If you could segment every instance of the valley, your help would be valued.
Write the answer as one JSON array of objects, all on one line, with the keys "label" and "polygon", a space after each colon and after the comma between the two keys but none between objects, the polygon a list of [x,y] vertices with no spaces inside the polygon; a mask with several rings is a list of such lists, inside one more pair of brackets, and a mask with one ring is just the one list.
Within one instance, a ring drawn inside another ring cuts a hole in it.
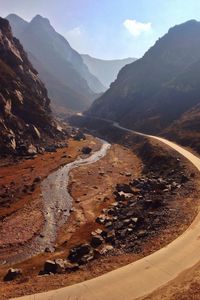
[{"label": "valley", "polygon": [[[31,294],[72,284],[98,276],[135,261],[158,250],[171,242],[178,236],[182,234],[193,220],[198,211],[198,190],[199,175],[193,167],[171,150],[158,142],[146,141],[142,136],[137,142],[137,137],[130,132],[126,136],[121,129],[113,128],[119,144],[115,144],[115,136],[110,135],[109,142],[113,140],[112,145],[106,156],[95,163],[81,166],[71,171],[70,176],[69,190],[73,200],[73,209],[68,220],[60,228],[54,245],[55,249],[19,263],[13,267],[23,269],[23,274],[11,284],[1,283],[0,290],[5,299],[26,294]],[[59,274],[51,275],[38,275],[43,269],[45,261],[51,260],[65,260],[71,250],[81,244],[90,243],[92,232],[99,232],[100,228],[106,232],[113,232],[113,226],[116,235],[110,236],[105,245],[96,248],[99,254],[90,261],[81,264],[72,271],[58,271]],[[78,142],[69,142],[68,149],[64,149],[50,155],[49,159],[57,160],[57,166],[66,164],[66,158],[59,158],[69,153],[72,161],[85,145],[96,151],[101,147],[99,141],[88,136],[86,140]],[[164,191],[167,185],[167,173],[172,172],[171,167],[176,160],[178,165],[170,181],[176,182],[177,188],[174,182],[173,194]],[[132,233],[125,232],[123,226],[127,227],[122,220],[122,229],[117,229],[119,225],[115,220],[121,219],[127,222],[127,218],[134,218],[133,222],[141,222],[136,226],[132,227]],[[114,209],[108,220],[112,222],[108,227],[95,221],[104,212],[105,216],[110,209]],[[162,203],[157,203],[157,195],[151,195],[151,184],[158,185],[160,200],[162,197]],[[129,217],[123,212],[127,201],[135,207]],[[5,228],[9,228],[9,222],[15,220],[15,214],[4,218]],[[119,194],[119,184],[125,196],[129,186],[131,197],[126,199]],[[41,232],[41,220],[34,215],[37,220],[38,228],[34,235],[38,236]],[[145,190],[141,194],[142,185],[145,188],[145,182],[149,182],[147,192],[149,196],[145,197]],[[24,248],[22,241],[18,240],[25,258],[27,241]],[[23,208],[18,206],[17,214],[23,213],[19,219],[24,220]],[[140,189],[130,185],[130,182],[140,183]],[[1,276],[5,275],[7,265],[1,268]],[[188,179],[179,186],[183,179],[181,173]],[[30,239],[28,239],[29,250],[31,247]],[[149,161],[144,161],[147,154]],[[33,170],[35,162],[31,161]],[[42,220],[42,210],[40,205],[40,212]],[[15,250],[19,251],[20,247],[16,246]],[[45,161],[49,166],[48,157]],[[115,208],[119,211],[116,215]],[[112,220],[112,215],[117,217]],[[102,135],[102,127],[99,134]],[[166,160],[169,166],[166,168]],[[25,205],[28,214],[31,215]],[[11,226],[11,232],[15,233]],[[14,244],[11,239],[10,244]],[[30,173],[34,174],[34,170]],[[31,245],[35,248],[35,244]]]},{"label": "valley", "polygon": [[[171,10],[161,23],[157,22],[167,9],[163,7],[162,14],[145,21],[146,12],[141,4],[131,3],[126,7],[119,1],[109,6],[113,0],[108,3],[89,1],[80,2],[62,0],[57,6],[44,0],[44,4],[30,3],[28,9],[19,1],[19,7],[12,2],[13,12],[8,4],[12,0],[7,0],[0,18],[0,300],[16,299],[27,300],[124,300],[162,300],[200,300],[200,275],[199,270],[200,224],[200,139],[200,80],[200,22],[191,16],[192,6],[179,19]],[[138,11],[138,19],[128,16],[131,8],[134,13]]]}]

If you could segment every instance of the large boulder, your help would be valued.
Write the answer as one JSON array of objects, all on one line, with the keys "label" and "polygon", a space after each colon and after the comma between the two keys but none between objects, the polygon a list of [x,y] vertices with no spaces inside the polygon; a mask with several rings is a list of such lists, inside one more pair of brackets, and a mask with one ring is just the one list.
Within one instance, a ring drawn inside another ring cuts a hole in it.
[{"label": "large boulder", "polygon": [[93,248],[96,248],[100,246],[104,241],[104,240],[101,235],[94,235],[94,237],[93,235],[90,243]]},{"label": "large boulder", "polygon": [[55,274],[57,270],[57,266],[55,262],[56,261],[47,260],[44,265],[44,272],[45,274],[49,274],[51,273]]},{"label": "large boulder", "polygon": [[86,155],[90,154],[92,150],[90,147],[86,146],[82,148],[82,153]]},{"label": "large boulder", "polygon": [[68,258],[71,263],[76,263],[81,264],[85,263],[91,259],[92,259],[93,255],[93,251],[91,246],[88,244],[82,244],[78,246],[71,249],[69,254]]},{"label": "large boulder", "polygon": [[4,281],[10,281],[14,280],[22,275],[22,270],[20,269],[16,269],[10,268],[4,278]]}]

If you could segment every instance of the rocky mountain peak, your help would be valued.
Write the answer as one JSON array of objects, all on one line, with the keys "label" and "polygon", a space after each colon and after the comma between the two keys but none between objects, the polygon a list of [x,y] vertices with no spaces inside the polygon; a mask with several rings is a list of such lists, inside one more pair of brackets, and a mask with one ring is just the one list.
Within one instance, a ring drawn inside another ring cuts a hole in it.
[{"label": "rocky mountain peak", "polygon": [[39,15],[37,15],[31,20],[30,24],[33,26],[43,26],[52,28],[52,27],[48,18],[46,18],[38,14]]}]

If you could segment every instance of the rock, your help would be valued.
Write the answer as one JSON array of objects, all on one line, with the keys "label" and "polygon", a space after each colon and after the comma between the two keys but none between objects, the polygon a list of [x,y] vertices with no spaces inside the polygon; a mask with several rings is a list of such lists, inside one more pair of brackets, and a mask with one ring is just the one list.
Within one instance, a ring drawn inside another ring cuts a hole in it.
[{"label": "rock", "polygon": [[106,216],[105,215],[101,215],[96,218],[96,222],[100,224],[104,224],[106,221]]},{"label": "rock", "polygon": [[38,139],[42,138],[41,137],[40,131],[39,131],[37,127],[32,124],[29,125],[29,130],[31,134],[33,137],[33,138]]},{"label": "rock", "polygon": [[34,145],[30,144],[32,145],[29,145],[27,150],[27,154],[32,156],[37,154],[37,149]]},{"label": "rock", "polygon": [[122,191],[119,192],[115,191],[114,193],[116,197],[117,201],[121,201],[132,198],[133,196],[133,194],[131,193],[126,193]]},{"label": "rock", "polygon": [[66,263],[65,268],[66,271],[70,272],[74,272],[78,270],[79,270],[79,265],[75,263],[74,264],[68,263]]},{"label": "rock", "polygon": [[107,254],[107,253],[112,251],[114,248],[114,247],[110,245],[106,245],[100,250],[100,254],[103,255]]},{"label": "rock", "polygon": [[70,210],[70,214],[71,213],[75,212],[75,208],[73,206]]},{"label": "rock", "polygon": [[132,218],[131,220],[135,225],[138,221],[138,218]]},{"label": "rock", "polygon": [[106,238],[106,242],[109,243],[113,243],[115,239],[115,231],[113,230],[109,232],[108,231]]},{"label": "rock", "polygon": [[57,274],[61,274],[65,273],[66,265],[66,261],[62,259],[56,259],[55,262],[56,268],[56,272]]},{"label": "rock", "polygon": [[87,139],[86,138],[86,137],[83,133],[79,131],[80,132],[78,132],[74,135],[73,136],[74,140],[79,141]]},{"label": "rock", "polygon": [[147,230],[141,230],[137,233],[137,237],[140,238],[145,237],[147,234]]},{"label": "rock", "polygon": [[94,251],[91,251],[88,255],[84,255],[79,262],[80,265],[86,264],[92,260],[94,259]]},{"label": "rock", "polygon": [[10,268],[4,278],[4,281],[10,281],[14,280],[22,275],[22,273],[21,269],[16,269]]},{"label": "rock", "polygon": [[92,149],[89,147],[83,147],[81,151],[82,151],[83,154],[87,155],[91,153]]},{"label": "rock", "polygon": [[113,225],[112,221],[109,221],[104,224],[106,228],[112,228],[113,226]]},{"label": "rock", "polygon": [[129,172],[126,172],[125,175],[127,177],[131,177],[133,175]]},{"label": "rock", "polygon": [[47,274],[53,273],[54,274],[56,273],[57,267],[55,261],[47,260],[44,265],[44,273]]},{"label": "rock", "polygon": [[93,236],[90,243],[93,248],[96,248],[100,246],[104,241],[101,235],[97,235]]},{"label": "rock", "polygon": [[32,182],[37,183],[41,182],[42,178],[39,176],[37,176],[34,180],[34,181]]},{"label": "rock", "polygon": [[117,184],[116,187],[116,189],[118,192],[131,193],[133,192],[131,188],[128,184]]},{"label": "rock", "polygon": [[[55,252],[55,248],[53,247],[46,247],[45,250],[46,253],[54,253]],[[44,237],[44,236],[43,235],[43,237]]]},{"label": "rock", "polygon": [[93,236],[98,235],[102,235],[103,234],[103,230],[102,230],[99,228],[97,229],[93,232],[90,234]]},{"label": "rock", "polygon": [[82,260],[84,256],[89,255],[92,249],[90,245],[88,244],[83,244],[81,245],[80,245],[71,249],[68,257],[69,261],[73,263],[81,263]]}]

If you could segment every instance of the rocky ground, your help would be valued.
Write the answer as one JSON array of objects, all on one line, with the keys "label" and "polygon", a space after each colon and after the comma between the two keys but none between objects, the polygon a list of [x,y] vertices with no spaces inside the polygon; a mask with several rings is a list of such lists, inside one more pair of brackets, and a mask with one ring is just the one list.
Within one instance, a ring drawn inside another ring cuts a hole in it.
[{"label": "rocky ground", "polygon": [[[4,299],[14,296],[32,293],[68,285],[97,276],[134,261],[157,250],[170,242],[183,232],[192,221],[198,210],[199,179],[198,175],[191,165],[184,161],[172,151],[156,142],[153,144],[140,139],[136,142],[135,138],[131,136],[125,136],[118,132],[114,138],[127,147],[117,144],[113,144],[106,157],[94,164],[80,167],[72,171],[71,176],[70,192],[75,200],[71,215],[67,223],[61,229],[57,238],[56,251],[52,253],[46,253],[14,267],[22,270],[22,274],[16,280],[9,283],[0,282],[0,291]],[[1,273],[2,279],[6,272],[7,268],[3,268]]]},{"label": "rocky ground", "polygon": [[78,141],[74,139],[70,139],[67,146],[57,149],[38,155],[34,159],[31,157],[27,157],[23,159],[18,159],[14,162],[8,164],[8,160],[1,160],[0,193],[0,201],[1,205],[0,214],[0,258],[1,264],[5,264],[8,257],[11,257],[24,251],[26,245],[30,245],[30,241],[40,232],[44,221],[41,190],[40,183],[48,174],[63,165],[75,159],[81,152],[82,147],[88,145],[95,150],[100,146],[100,143],[88,136],[86,140]]}]

